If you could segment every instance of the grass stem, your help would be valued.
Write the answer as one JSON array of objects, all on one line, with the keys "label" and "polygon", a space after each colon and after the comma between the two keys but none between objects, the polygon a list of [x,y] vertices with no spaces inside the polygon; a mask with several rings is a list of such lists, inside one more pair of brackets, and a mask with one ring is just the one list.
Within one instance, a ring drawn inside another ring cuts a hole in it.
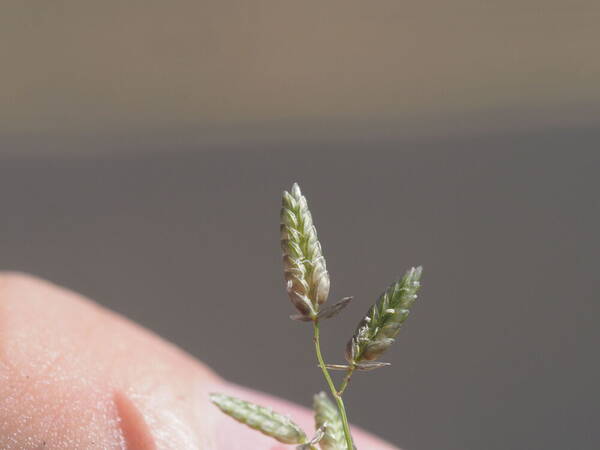
[{"label": "grass stem", "polygon": [[343,426],[346,441],[348,450],[353,450],[354,446],[346,413],[342,397],[338,392],[331,377],[323,359],[320,347],[320,333],[318,320],[314,320],[313,323],[314,336],[313,337],[318,364],[322,371],[331,393],[337,404]]},{"label": "grass stem", "polygon": [[348,369],[337,392],[339,396],[342,396],[347,387],[350,380],[355,369],[355,365],[348,368]]}]

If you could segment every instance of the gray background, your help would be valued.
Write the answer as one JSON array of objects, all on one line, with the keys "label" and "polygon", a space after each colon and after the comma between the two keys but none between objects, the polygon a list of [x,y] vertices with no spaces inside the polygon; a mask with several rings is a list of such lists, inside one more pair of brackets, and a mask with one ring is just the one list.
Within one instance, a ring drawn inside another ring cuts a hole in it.
[{"label": "gray background", "polygon": [[323,384],[313,362],[308,328],[286,318],[293,310],[284,293],[278,239],[280,191],[298,180],[308,196],[332,277],[332,299],[354,294],[355,302],[344,315],[327,323],[323,335],[327,360],[341,361],[345,342],[361,315],[387,284],[413,264],[425,265],[422,295],[396,346],[385,356],[394,368],[356,376],[347,395],[352,421],[410,450],[596,449],[600,445],[598,380],[600,376],[597,286],[600,165],[599,8],[595,2],[521,2],[494,6],[463,0],[451,3],[345,2],[288,4],[279,2],[142,2],[69,2],[8,2],[1,18],[3,69],[0,78],[0,267],[30,272],[75,289],[149,327],[199,357],[228,379],[303,403]]},{"label": "gray background", "polygon": [[324,347],[328,360],[341,362],[343,346],[356,322],[382,289],[412,263],[425,265],[423,293],[396,346],[385,356],[395,367],[355,377],[347,398],[353,421],[409,449],[594,449],[600,442],[597,425],[599,392],[597,271],[599,215],[598,177],[600,134],[596,130],[448,141],[443,143],[374,143],[347,148],[287,144],[285,152],[266,149],[129,157],[2,158],[0,173],[0,198],[2,209],[1,266],[32,272],[82,292],[173,340],[232,380],[306,404],[323,383],[312,359],[309,328],[286,318],[292,310],[283,288],[278,241],[279,192],[298,179],[309,197],[333,280],[332,298],[355,294],[356,300],[344,315],[325,324]]}]

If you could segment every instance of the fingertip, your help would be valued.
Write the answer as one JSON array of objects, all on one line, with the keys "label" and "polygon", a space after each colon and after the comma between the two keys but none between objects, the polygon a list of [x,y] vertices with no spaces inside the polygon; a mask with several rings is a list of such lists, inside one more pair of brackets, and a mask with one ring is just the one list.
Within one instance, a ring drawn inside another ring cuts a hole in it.
[{"label": "fingertip", "polygon": [[[312,413],[308,409],[266,394],[225,382],[204,365],[149,331],[73,292],[26,274],[16,273],[0,273],[0,422],[0,449],[61,448],[96,448],[140,450],[168,449],[245,450],[252,448],[281,450],[289,448],[232,420],[209,402],[210,392],[224,392],[289,414],[309,435],[314,428]],[[389,450],[396,448],[353,426],[357,446],[362,449]]]},{"label": "fingertip", "polygon": [[131,442],[139,442],[148,447],[150,440],[142,425],[146,423],[158,449],[199,449],[209,432],[199,418],[208,404],[199,400],[203,384],[219,380],[213,372],[178,348],[139,326],[73,292],[28,275],[17,273],[0,273],[0,403],[0,448],[70,448],[121,448],[128,435]]}]

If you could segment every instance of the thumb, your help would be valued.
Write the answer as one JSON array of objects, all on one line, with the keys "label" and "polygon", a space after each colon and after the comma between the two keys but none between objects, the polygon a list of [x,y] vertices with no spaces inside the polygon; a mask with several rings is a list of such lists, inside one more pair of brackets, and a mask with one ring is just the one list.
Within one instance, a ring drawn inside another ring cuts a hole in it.
[{"label": "thumb", "polygon": [[[227,383],[204,365],[150,332],[74,293],[41,280],[22,274],[7,273],[0,275],[0,449],[118,449],[141,450],[166,449],[292,449],[239,424],[223,414],[208,401],[208,393],[217,391],[234,395],[291,415],[309,434],[314,427],[310,411],[276,398]],[[354,428],[357,447],[365,449],[390,449],[394,447]]]}]

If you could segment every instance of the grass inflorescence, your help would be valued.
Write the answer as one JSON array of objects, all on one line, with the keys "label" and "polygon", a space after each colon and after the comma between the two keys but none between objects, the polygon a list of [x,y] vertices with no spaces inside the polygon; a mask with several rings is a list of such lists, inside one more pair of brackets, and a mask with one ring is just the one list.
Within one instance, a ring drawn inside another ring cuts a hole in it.
[{"label": "grass inflorescence", "polygon": [[359,323],[353,336],[347,344],[346,353],[346,359],[350,364],[355,365],[365,361],[371,361],[379,358],[383,352],[389,348],[394,341],[402,325],[409,315],[411,307],[417,297],[417,293],[420,287],[421,267],[413,268],[406,273],[402,279],[391,284],[381,295],[375,304],[371,306],[367,313]]},{"label": "grass inflorescence", "polygon": [[[301,450],[316,449],[317,444],[322,450],[348,450],[355,449],[344,403],[342,397],[354,372],[373,370],[390,365],[378,359],[392,345],[403,323],[407,319],[420,287],[422,267],[413,267],[385,290],[360,321],[345,350],[347,364],[326,364],[320,346],[320,322],[333,317],[346,308],[353,297],[346,297],[331,305],[324,307],[329,295],[330,279],[322,249],[308,204],[297,183],[290,190],[283,193],[280,217],[280,238],[286,291],[298,313],[289,317],[296,320],[312,323],[314,348],[317,361],[334,402],[323,391],[313,397],[316,430],[312,438],[308,439],[307,434],[288,417],[264,407],[239,399],[222,394],[211,394],[210,400],[229,416],[281,442],[297,446]],[[343,370],[345,374],[337,388],[329,372],[330,369]]]},{"label": "grass inflorescence", "polygon": [[325,392],[321,392],[313,397],[313,406],[315,417],[315,427],[325,429],[324,435],[319,443],[322,450],[348,450],[343,425],[337,406],[330,400]]},{"label": "grass inflorescence", "polygon": [[290,444],[302,444],[306,442],[307,438],[303,430],[288,417],[273,411],[269,408],[265,407],[233,397],[217,393],[210,394],[210,400],[224,412],[240,422],[262,433],[272,437],[280,442]]},{"label": "grass inflorescence", "polygon": [[316,318],[320,305],[326,302],[329,292],[330,282],[323,253],[306,199],[302,194],[298,185],[294,184],[290,192],[285,191],[283,195],[281,213],[280,235],[283,254],[284,275],[286,282],[286,288],[291,301],[303,317],[310,320]]}]

